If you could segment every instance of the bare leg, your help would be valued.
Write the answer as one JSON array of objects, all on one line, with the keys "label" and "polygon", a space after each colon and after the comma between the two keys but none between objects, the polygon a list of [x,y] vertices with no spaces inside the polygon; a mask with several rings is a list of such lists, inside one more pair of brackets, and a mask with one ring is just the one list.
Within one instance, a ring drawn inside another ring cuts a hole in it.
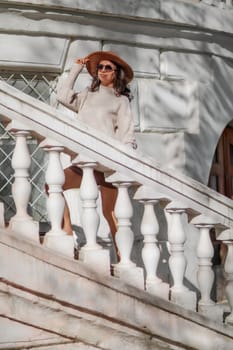
[{"label": "bare leg", "polygon": [[[65,174],[65,182],[63,186],[63,190],[66,190],[74,188],[80,188],[81,181],[82,179],[82,175],[77,172],[73,171],[71,168],[67,168],[64,170]],[[73,235],[72,226],[71,222],[69,209],[67,203],[65,202],[64,214],[63,219],[63,227],[64,231],[66,231],[68,235]]]},{"label": "bare leg", "polygon": [[102,202],[102,206],[103,214],[107,221],[109,225],[113,240],[117,255],[119,261],[119,253],[117,249],[115,238],[115,237],[117,230],[117,221],[114,214],[114,209],[117,197],[117,193],[118,193],[117,189],[114,187],[107,186],[101,185],[100,187]]},{"label": "bare leg", "polygon": [[63,224],[62,226],[64,231],[66,231],[68,235],[73,235],[72,225],[71,222],[69,209],[67,204],[65,200],[64,214],[63,217]]}]

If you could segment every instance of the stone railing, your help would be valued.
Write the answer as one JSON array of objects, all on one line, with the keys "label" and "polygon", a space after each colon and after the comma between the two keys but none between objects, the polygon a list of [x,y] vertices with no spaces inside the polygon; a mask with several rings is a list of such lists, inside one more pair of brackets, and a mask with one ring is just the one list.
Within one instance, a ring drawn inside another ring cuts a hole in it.
[{"label": "stone railing", "polygon": [[[40,145],[48,155],[48,166],[46,174],[46,181],[49,186],[49,195],[47,199],[47,207],[51,228],[45,236],[42,244],[73,258],[74,238],[66,234],[62,227],[64,204],[62,189],[64,181],[64,173],[60,158],[61,152],[66,152],[72,156],[74,164],[83,168],[83,179],[79,193],[82,201],[82,225],[85,237],[85,243],[79,250],[79,259],[92,268],[104,274],[110,274],[153,294],[169,300],[184,307],[207,315],[222,322],[233,324],[233,210],[232,201],[193,180],[171,171],[165,171],[137,151],[128,148],[111,139],[98,134],[60,112],[22,93],[0,81],[0,116],[8,125],[8,130],[14,134],[16,141],[12,161],[15,177],[12,192],[16,208],[16,215],[12,217],[6,230],[11,230],[22,236],[39,242],[39,223],[34,221],[27,211],[30,194],[29,172],[30,168],[30,156],[27,146],[27,137],[32,134],[40,139]],[[98,190],[93,173],[96,164],[101,164],[115,171],[107,180],[112,182],[118,189],[118,196],[115,208],[115,214],[118,225],[116,241],[120,256],[119,262],[112,260],[109,249],[103,247],[97,240],[100,217],[97,208]],[[215,278],[212,263],[214,248],[210,233],[214,228],[218,240],[228,247],[224,265],[226,278],[225,298],[213,298],[211,291],[219,287],[214,283]],[[186,271],[189,266],[187,246],[187,238],[194,229],[197,240],[194,250],[197,263],[197,286],[193,289],[191,283],[187,283]],[[143,238],[142,247],[137,248],[137,260],[132,259],[136,233],[132,229],[133,206],[131,198],[144,210],[140,222],[140,233]],[[161,217],[166,217],[167,227],[164,242],[160,241],[159,233],[164,224]],[[164,258],[164,249],[166,249],[168,258],[165,262],[167,274],[161,271],[161,262]],[[156,208],[160,205],[159,215]]]}]

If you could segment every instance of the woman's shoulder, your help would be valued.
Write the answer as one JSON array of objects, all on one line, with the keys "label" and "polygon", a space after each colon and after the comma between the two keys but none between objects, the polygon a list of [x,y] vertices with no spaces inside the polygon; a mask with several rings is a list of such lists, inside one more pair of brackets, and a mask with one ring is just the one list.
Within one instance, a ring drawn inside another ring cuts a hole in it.
[{"label": "woman's shoulder", "polygon": [[87,96],[90,92],[90,91],[89,87],[85,87],[85,88],[78,92],[77,94],[79,97],[80,98],[87,97]]},{"label": "woman's shoulder", "polygon": [[126,105],[130,103],[130,102],[127,96],[122,94],[118,96],[123,104],[127,104]]}]

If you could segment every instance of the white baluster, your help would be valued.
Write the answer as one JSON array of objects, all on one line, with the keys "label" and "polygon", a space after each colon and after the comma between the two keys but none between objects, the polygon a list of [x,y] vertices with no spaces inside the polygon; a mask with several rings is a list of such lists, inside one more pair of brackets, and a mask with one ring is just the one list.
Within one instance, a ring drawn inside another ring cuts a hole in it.
[{"label": "white baluster", "polygon": [[209,5],[213,5],[214,1],[215,0],[202,0],[202,2]]},{"label": "white baluster", "polygon": [[[185,271],[187,263],[184,253],[184,244],[186,240],[186,234],[185,234],[181,217],[185,212],[185,210],[179,203],[177,207],[166,207],[166,211],[171,214],[171,227],[168,233],[168,238],[170,246],[171,255],[169,259],[169,265],[170,269],[173,279],[173,285],[171,288],[172,291],[186,291],[187,289],[183,283]],[[174,206],[174,202],[170,205]]]},{"label": "white baluster", "polygon": [[171,293],[171,300],[174,302],[194,310],[196,309],[196,294],[190,291],[184,285],[184,279],[187,263],[186,258],[184,254],[184,244],[186,240],[186,234],[184,230],[184,216],[186,212],[187,207],[178,202],[174,201],[166,207],[166,211],[171,215],[171,220],[170,227],[168,230],[168,238],[170,246],[170,251],[171,255],[169,259],[169,265],[173,280],[173,284],[170,289]]},{"label": "white baluster", "polygon": [[156,284],[161,283],[161,279],[156,274],[160,256],[160,252],[157,245],[157,241],[156,237],[159,231],[158,221],[155,214],[154,209],[154,205],[158,203],[158,200],[145,201],[141,201],[144,205],[144,212],[141,224],[141,231],[144,237],[144,245],[142,251],[142,256],[146,271],[146,284],[147,286],[152,283]]},{"label": "white baluster", "polygon": [[46,172],[45,179],[47,184],[49,188],[49,195],[47,199],[47,205],[48,215],[51,225],[51,229],[46,233],[43,244],[47,247],[51,248],[71,257],[73,257],[74,253],[74,244],[73,237],[68,235],[62,228],[62,224],[65,202],[64,198],[62,194],[62,186],[65,180],[64,173],[60,159],[60,154],[64,149],[58,142],[51,140],[47,139],[42,141],[40,145],[48,154],[48,166]]},{"label": "white baluster", "polygon": [[78,164],[83,170],[83,176],[80,188],[80,197],[82,201],[82,206],[83,210],[82,215],[82,224],[86,239],[86,243],[82,249],[83,250],[98,250],[103,248],[97,243],[97,234],[100,221],[99,215],[97,210],[98,188],[94,175],[94,169],[98,163],[89,161],[83,162]]},{"label": "white baluster", "polygon": [[130,182],[119,182],[114,184],[118,189],[118,194],[117,198],[114,212],[118,222],[118,229],[116,235],[116,242],[120,255],[120,261],[118,266],[127,267],[131,267],[136,265],[131,261],[131,253],[134,241],[134,235],[131,229],[131,219],[133,214],[133,210],[131,202],[128,193],[128,189],[131,184]]},{"label": "white baluster", "polygon": [[97,242],[97,234],[99,226],[100,220],[99,214],[97,208],[97,201],[99,192],[94,175],[94,169],[98,163],[85,156],[79,155],[73,162],[73,164],[79,166],[83,171],[83,175],[80,188],[80,196],[82,203],[82,213],[81,217],[82,225],[84,232],[86,240],[86,244],[81,248],[79,255],[79,259],[90,265],[97,270],[108,274],[110,271],[110,256],[109,251],[103,249]]},{"label": "white baluster", "polygon": [[229,313],[225,319],[225,323],[232,325],[233,325],[233,229],[229,229],[224,231],[218,236],[218,239],[222,241],[227,247],[227,253],[224,265],[224,269],[226,274],[226,278],[227,282],[226,287],[226,294],[229,306]]},{"label": "white baluster", "polygon": [[16,142],[14,151],[12,159],[12,166],[15,171],[15,180],[12,186],[12,193],[14,200],[16,208],[16,214],[13,218],[22,218],[22,220],[32,220],[32,218],[28,215],[27,210],[28,205],[31,192],[31,185],[28,180],[29,178],[29,170],[31,163],[31,158],[28,150],[26,138],[30,133],[27,131],[18,131],[14,133]]},{"label": "white baluster", "polygon": [[16,143],[12,159],[12,166],[15,172],[15,180],[12,186],[12,193],[16,208],[16,214],[10,219],[9,229],[17,232],[30,239],[35,240],[39,242],[39,226],[38,222],[34,221],[32,217],[27,213],[28,205],[31,193],[31,185],[29,181],[29,170],[31,163],[31,159],[28,148],[27,143],[27,138],[30,134],[30,132],[24,129],[23,125],[18,123],[13,122],[9,124],[7,129],[14,134]]},{"label": "white baluster", "polygon": [[197,279],[201,295],[201,299],[200,299],[198,304],[200,309],[201,306],[210,306],[215,304],[213,300],[211,300],[211,291],[213,286],[214,278],[214,273],[212,267],[212,259],[214,255],[214,250],[213,245],[210,238],[210,231],[214,226],[215,222],[211,219],[202,215],[201,215],[194,218],[191,222],[193,224],[198,228],[200,233],[197,248],[198,266],[199,264],[197,275]]},{"label": "white baluster", "polygon": [[233,1],[231,0],[226,0],[226,6],[231,7],[233,6]]},{"label": "white baluster", "polygon": [[198,303],[198,312],[204,314],[204,315],[208,314],[208,317],[213,319],[222,322],[223,316],[223,311],[222,306],[214,302],[211,298],[211,293],[214,283],[214,272],[212,266],[212,259],[214,255],[214,248],[211,239],[210,235],[210,231],[214,226],[216,231],[218,231],[218,222],[213,218],[208,217],[204,215],[200,215],[192,219],[191,223],[196,226],[199,230],[199,240],[197,246],[198,267],[197,276],[198,285],[200,290],[201,298]]},{"label": "white baluster", "polygon": [[169,285],[163,282],[157,275],[157,270],[160,258],[160,251],[157,245],[157,235],[159,232],[159,224],[154,210],[154,206],[159,202],[160,198],[164,200],[164,196],[155,191],[150,187],[145,186],[141,186],[134,195],[134,199],[139,200],[144,206],[144,211],[142,220],[141,225],[141,232],[144,237],[144,245],[142,249],[142,259],[145,267],[146,275],[146,290],[163,298],[168,299],[169,289]]},{"label": "white baluster", "polygon": [[214,253],[213,245],[210,239],[210,229],[214,227],[210,225],[209,226],[195,225],[200,231],[200,238],[198,243],[197,252],[197,256],[199,260],[199,267],[197,275],[198,282],[201,294],[201,298],[198,305],[212,305],[215,303],[210,299],[211,290],[213,286],[214,278],[214,273],[212,267],[212,260]]},{"label": "white baluster", "polygon": [[5,228],[4,211],[4,205],[1,201],[0,203],[0,228]]},{"label": "white baluster", "polygon": [[227,275],[227,279],[226,292],[227,298],[230,308],[230,313],[226,318],[225,322],[228,324],[229,324],[233,325],[233,240],[228,240],[230,241],[224,241],[224,242],[227,246],[228,247],[227,254],[224,266],[225,271]]},{"label": "white baluster", "polygon": [[113,183],[118,189],[118,194],[115,206],[114,213],[117,219],[117,230],[115,238],[117,247],[119,252],[120,259],[119,263],[114,265],[114,275],[126,280],[139,287],[144,289],[144,280],[143,271],[141,268],[137,268],[135,263],[131,259],[131,254],[134,242],[134,234],[131,228],[131,219],[133,215],[133,208],[129,194],[128,190],[131,185],[135,183],[133,180],[128,177],[118,173],[116,173],[105,179],[108,181]]}]

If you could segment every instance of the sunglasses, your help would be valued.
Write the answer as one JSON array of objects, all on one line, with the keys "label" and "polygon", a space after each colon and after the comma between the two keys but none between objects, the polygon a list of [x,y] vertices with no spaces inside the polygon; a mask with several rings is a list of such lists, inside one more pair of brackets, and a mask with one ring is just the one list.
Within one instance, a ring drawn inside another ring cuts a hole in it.
[{"label": "sunglasses", "polygon": [[97,70],[100,71],[104,70],[103,69],[107,72],[117,71],[115,70],[117,69],[114,69],[111,65],[107,64],[108,65],[98,64],[97,66]]}]

